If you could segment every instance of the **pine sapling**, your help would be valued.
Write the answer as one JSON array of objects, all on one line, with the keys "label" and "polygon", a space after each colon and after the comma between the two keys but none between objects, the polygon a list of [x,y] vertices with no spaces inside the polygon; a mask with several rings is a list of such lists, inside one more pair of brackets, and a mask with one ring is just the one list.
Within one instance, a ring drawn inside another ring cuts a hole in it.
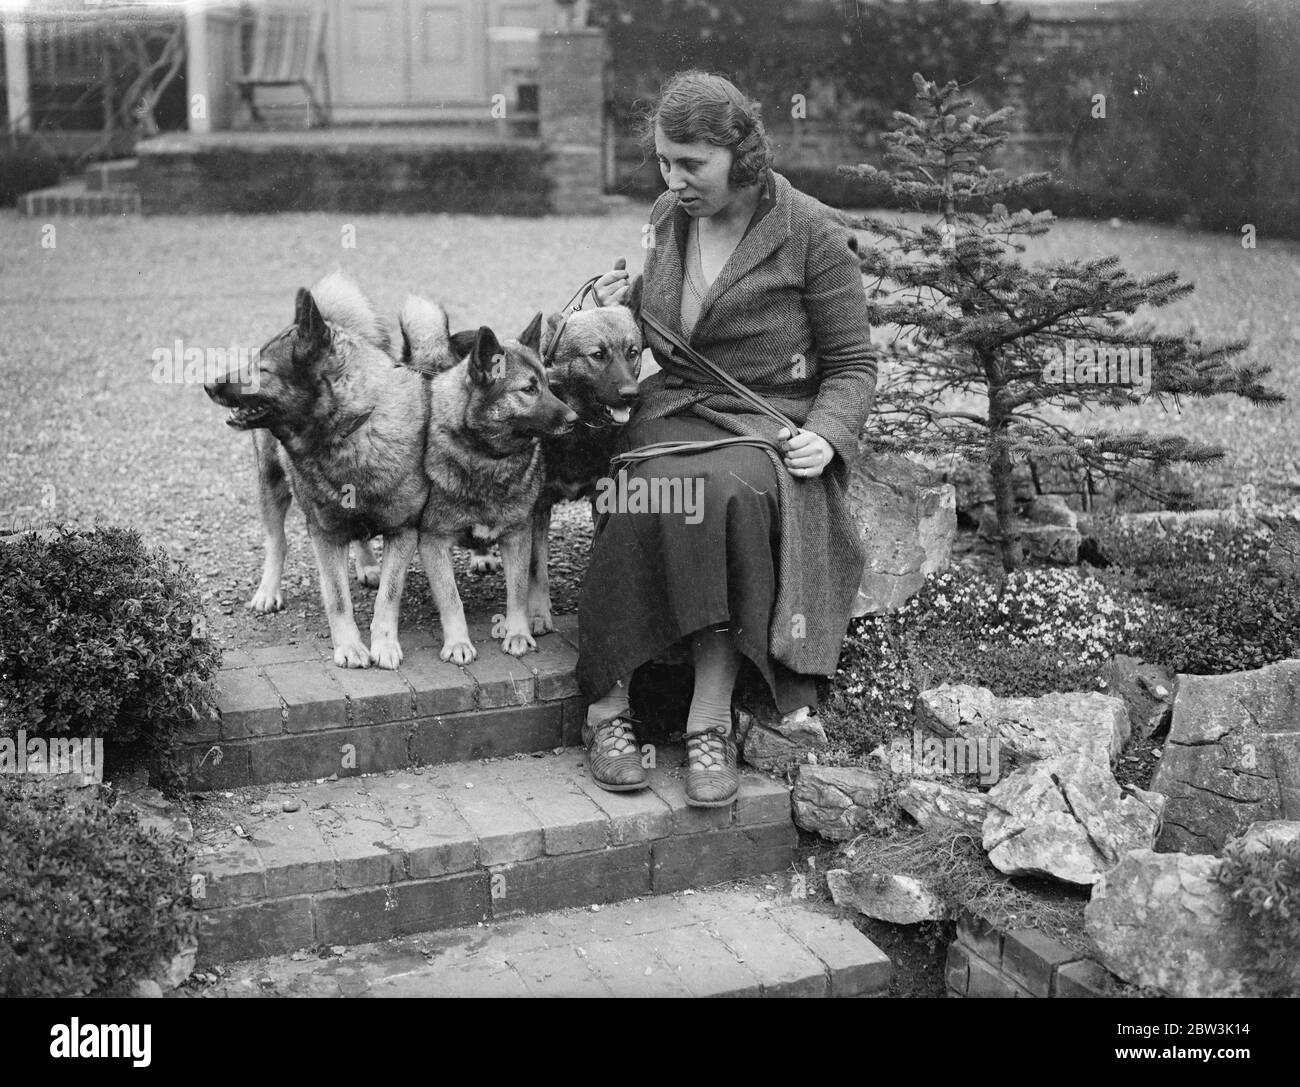
[{"label": "pine sapling", "polygon": [[887,171],[864,165],[838,167],[842,175],[885,185],[920,209],[938,212],[937,221],[916,227],[870,215],[845,220],[882,238],[862,256],[872,325],[895,326],[896,334],[868,435],[879,448],[959,457],[988,467],[991,476],[1002,566],[1009,571],[1023,565],[1012,478],[1016,461],[1052,459],[1077,476],[1126,481],[1142,488],[1138,467],[1205,462],[1223,457],[1223,448],[1188,437],[1106,428],[1079,430],[1048,415],[1047,409],[1121,408],[1153,400],[1163,409],[1180,398],[1233,394],[1255,404],[1279,403],[1284,396],[1261,383],[1271,366],[1231,361],[1250,344],[1245,338],[1209,345],[1133,320],[1139,306],[1164,307],[1195,290],[1173,271],[1136,278],[1121,268],[1118,256],[1022,265],[1023,240],[1045,234],[1055,219],[1049,211],[1008,211],[1008,205],[1048,179],[1044,172],[1010,178],[985,163],[1006,140],[1011,108],[960,117],[971,105],[953,81],[942,87],[915,74],[920,116],[894,112],[895,128],[885,135]]}]

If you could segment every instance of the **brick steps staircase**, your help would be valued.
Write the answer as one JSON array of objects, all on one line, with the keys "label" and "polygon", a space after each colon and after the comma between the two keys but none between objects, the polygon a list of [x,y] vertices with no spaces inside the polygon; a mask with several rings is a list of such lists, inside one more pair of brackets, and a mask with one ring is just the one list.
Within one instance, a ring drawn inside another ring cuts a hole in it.
[{"label": "brick steps staircase", "polygon": [[[745,773],[739,800],[730,808],[698,809],[685,805],[681,748],[660,748],[648,790],[627,794],[606,793],[588,777],[580,748],[562,748],[560,753],[471,762],[294,786],[270,786],[210,795],[194,817],[199,876],[194,888],[201,911],[200,959],[220,961],[283,953],[321,945],[347,945],[573,906],[590,906],[784,870],[791,864],[797,839],[786,786],[758,773]],[[284,812],[285,797],[298,807]]]},{"label": "brick steps staircase", "polygon": [[[591,780],[579,742],[583,707],[573,674],[577,656],[576,620],[563,616],[556,632],[539,638],[539,651],[518,659],[500,653],[486,622],[470,623],[480,657],[463,669],[438,660],[436,638],[411,631],[403,638],[404,662],[398,671],[337,669],[327,640],[227,652],[218,681],[220,717],[192,733],[183,752],[203,794],[193,815],[198,862],[193,893],[200,915],[200,963],[230,962],[317,948],[368,944],[465,926],[496,925],[564,909],[638,900],[648,911],[663,910],[663,895],[784,870],[792,864],[797,838],[786,784],[743,767],[740,797],[731,808],[695,809],[684,803],[684,747],[665,743],[655,749],[649,789],[631,793],[606,793]],[[872,963],[884,957],[847,922],[839,937]],[[829,966],[802,963],[809,986],[831,985]]]},{"label": "brick steps staircase", "polygon": [[517,659],[502,653],[490,636],[490,623],[472,622],[469,629],[480,656],[463,668],[439,660],[436,636],[413,631],[403,635],[404,662],[398,671],[343,669],[334,666],[329,640],[311,639],[300,644],[227,652],[217,683],[221,718],[191,730],[182,750],[195,790],[224,789],[282,781],[308,781],[335,773],[353,775],[543,750],[579,743],[583,709],[573,672],[578,653],[575,617],[557,620],[558,631],[538,638],[538,651]]},{"label": "brick steps staircase", "polygon": [[184,996],[435,997],[475,996],[554,997],[703,997],[707,996],[872,997],[888,995],[890,961],[849,923],[831,912],[796,903],[772,885],[732,887],[634,900],[603,907],[550,911],[514,921],[488,923],[333,950],[317,955],[274,956],[226,966],[221,980],[205,988],[180,992]]},{"label": "brick steps staircase", "polygon": [[17,204],[20,213],[32,217],[47,217],[61,215],[133,215],[141,212],[141,199],[136,181],[137,159],[123,159],[93,164],[85,168],[82,179],[67,181],[60,185],[23,194]]}]

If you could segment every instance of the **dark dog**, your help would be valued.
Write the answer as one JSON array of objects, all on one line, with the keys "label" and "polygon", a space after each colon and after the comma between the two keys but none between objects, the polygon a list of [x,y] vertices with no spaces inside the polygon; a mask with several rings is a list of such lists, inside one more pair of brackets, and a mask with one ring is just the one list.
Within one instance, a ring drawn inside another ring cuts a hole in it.
[{"label": "dark dog", "polygon": [[643,343],[638,320],[641,300],[642,277],[636,276],[625,305],[575,311],[566,320],[554,313],[548,320],[545,356],[550,387],[578,415],[578,425],[566,435],[544,439],[545,480],[534,511],[531,555],[528,611],[533,634],[554,631],[549,590],[549,533],[552,509],[557,502],[593,496],[599,480],[609,476],[611,455],[615,452],[619,429],[627,423],[638,394],[638,380]]},{"label": "dark dog", "polygon": [[[284,557],[284,519],[291,491],[303,509],[318,566],[322,596],[338,666],[397,668],[403,658],[398,637],[400,600],[430,488],[422,467],[430,410],[425,379],[390,356],[387,331],[360,290],[342,273],[333,273],[297,295],[295,322],[261,348],[256,383],[229,374],[205,387],[214,402],[231,409],[229,426],[253,431],[267,550],[262,583],[251,604],[258,611],[283,606],[278,586]],[[368,651],[355,624],[347,576],[348,545],[382,534],[385,542]],[[428,302],[419,348],[425,368],[455,365],[445,313]]]},{"label": "dark dog", "polygon": [[[500,342],[488,327],[453,336],[453,349],[465,359],[429,380],[429,418],[423,467],[431,492],[420,523],[419,553],[439,611],[444,641],[440,657],[464,665],[478,654],[470,639],[453,569],[451,547],[468,534],[480,547],[499,541],[506,581],[506,613],[501,648],[516,657],[537,646],[530,632],[527,604],[532,515],[544,482],[542,439],[570,431],[578,416],[550,391],[539,353],[542,314],[537,315],[519,339]],[[408,298],[400,319],[408,354],[428,338],[428,329],[439,325],[438,313],[427,312],[424,300]]]}]

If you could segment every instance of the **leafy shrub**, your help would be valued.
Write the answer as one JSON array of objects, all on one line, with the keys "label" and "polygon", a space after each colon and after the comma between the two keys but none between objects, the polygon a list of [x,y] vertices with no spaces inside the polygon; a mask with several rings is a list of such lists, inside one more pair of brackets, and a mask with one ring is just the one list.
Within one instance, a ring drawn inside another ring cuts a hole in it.
[{"label": "leafy shrub", "polygon": [[1213,674],[1261,667],[1300,654],[1300,600],[1293,594],[1280,592],[1263,565],[1271,536],[1264,528],[1190,521],[1170,530],[1119,524],[1099,524],[1096,531],[1104,550],[1120,565],[1097,575],[1117,589],[1145,594],[1156,606],[1172,610],[1175,620],[1146,628],[1133,653],[1182,673]]},{"label": "leafy shrub", "polygon": [[924,689],[943,684],[965,684],[986,687],[999,697],[1034,697],[1058,691],[1094,690],[1101,670],[1099,665],[1070,654],[1058,656],[1035,644],[1007,645],[977,641],[969,638],[945,641],[935,638],[918,647],[912,662],[912,671],[918,678],[918,688]]},{"label": "leafy shrub", "polygon": [[1300,945],[1300,840],[1282,841],[1273,840],[1263,847],[1247,851],[1241,843],[1232,843],[1225,850],[1216,878],[1230,898],[1236,915],[1261,959],[1256,980],[1264,996],[1300,996],[1300,969],[1296,962],[1296,950]]},{"label": "leafy shrub", "polygon": [[199,590],[188,570],[159,549],[147,549],[133,530],[108,527],[82,532],[61,529],[47,539],[32,533],[0,548],[0,613],[6,617],[0,628],[0,731],[10,733],[24,727],[29,733],[100,737],[121,743],[141,742],[164,771],[180,725],[213,711],[213,695],[209,681],[219,666],[220,652],[206,636]]},{"label": "leafy shrub", "polygon": [[0,149],[0,206],[12,206],[19,195],[33,190],[56,185],[60,179],[60,169],[58,160],[33,147],[28,146],[15,149],[8,148]]},{"label": "leafy shrub", "polygon": [[1231,524],[1220,521],[1204,523],[1188,520],[1172,530],[1153,526],[1100,519],[1094,523],[1092,533],[1103,550],[1118,566],[1131,569],[1154,567],[1181,569],[1197,565],[1249,566],[1262,562],[1268,552],[1271,535],[1265,528]]},{"label": "leafy shrub", "polygon": [[96,796],[85,802],[72,801],[64,791],[44,784],[28,785],[10,776],[0,776],[0,958],[0,997],[110,995],[128,991],[135,981],[148,977],[195,938],[196,922],[191,907],[185,845],[142,830],[135,812],[111,808]]},{"label": "leafy shrub", "polygon": [[1178,620],[1151,630],[1138,644],[1134,655],[1163,664],[1172,671],[1193,674],[1214,674],[1253,669],[1300,655],[1300,596],[1278,592],[1275,581],[1256,568],[1191,567],[1181,570],[1161,567],[1133,582],[1152,597],[1178,609]]}]

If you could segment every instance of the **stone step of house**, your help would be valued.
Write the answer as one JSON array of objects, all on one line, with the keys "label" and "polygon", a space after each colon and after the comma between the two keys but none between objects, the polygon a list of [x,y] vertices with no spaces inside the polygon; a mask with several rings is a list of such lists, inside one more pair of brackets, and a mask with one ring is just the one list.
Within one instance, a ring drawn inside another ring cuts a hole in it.
[{"label": "stone step of house", "polygon": [[200,959],[221,962],[324,946],[356,944],[574,906],[589,906],[782,871],[792,863],[797,840],[786,784],[746,769],[735,805],[713,809],[690,808],[684,800],[684,748],[666,745],[656,750],[648,789],[627,793],[606,793],[590,778],[580,747],[542,755],[458,763],[294,786],[256,786],[206,795],[193,812],[196,858],[193,895],[200,910]]},{"label": "stone step of house", "polygon": [[462,668],[439,659],[439,636],[415,631],[403,634],[404,661],[398,670],[338,668],[328,639],[306,639],[297,644],[227,651],[217,681],[219,719],[205,721],[185,734],[181,754],[194,790],[224,789],[284,781],[307,781],[335,774],[344,777],[424,765],[545,750],[579,743],[583,708],[574,676],[577,653],[576,615],[556,618],[557,631],[537,638],[538,650],[518,658],[505,654],[491,637],[489,621],[470,622],[471,636],[479,651],[477,659]]},{"label": "stone step of house", "polygon": [[84,180],[74,180],[52,187],[25,193],[19,197],[17,206],[20,213],[30,217],[132,215],[141,213],[140,192],[133,185],[123,185],[100,191],[91,190]]},{"label": "stone step of house", "polygon": [[93,192],[99,192],[135,186],[139,159],[133,158],[119,159],[102,162],[92,163],[84,169],[83,176],[87,189]]},{"label": "stone step of house", "polygon": [[846,919],[823,908],[792,899],[778,883],[748,883],[702,891],[639,897],[613,905],[549,911],[514,921],[492,921],[426,934],[308,954],[262,958],[224,967],[221,979],[206,987],[180,990],[182,996],[448,997],[459,996],[579,997],[703,997],[707,996],[872,997],[887,995],[891,966],[888,957]]}]

